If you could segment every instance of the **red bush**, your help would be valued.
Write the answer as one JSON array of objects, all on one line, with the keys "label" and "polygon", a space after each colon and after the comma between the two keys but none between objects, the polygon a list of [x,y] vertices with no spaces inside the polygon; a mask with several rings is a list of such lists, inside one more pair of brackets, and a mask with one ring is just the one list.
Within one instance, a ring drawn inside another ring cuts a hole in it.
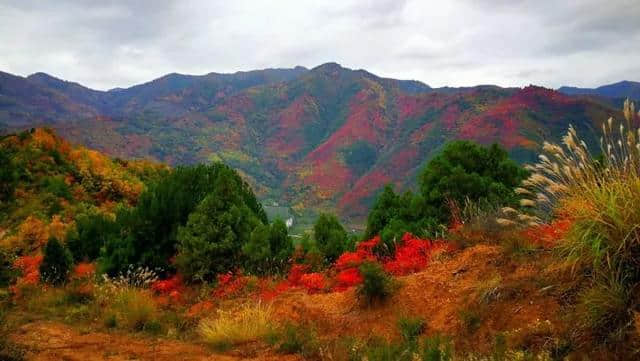
[{"label": "red bush", "polygon": [[303,275],[302,275],[300,279],[300,283],[303,287],[307,289],[308,293],[317,293],[325,289],[326,285],[326,281],[324,276],[320,273],[308,273]]},{"label": "red bush", "polygon": [[92,276],[95,274],[96,268],[94,264],[90,263],[83,262],[76,265],[72,273],[72,278],[80,279],[93,277]]},{"label": "red bush", "polygon": [[217,275],[218,283],[212,292],[212,296],[218,298],[225,298],[239,294],[246,286],[248,282],[248,278],[240,275],[235,276],[230,273]]},{"label": "red bush", "polygon": [[168,294],[170,295],[175,292],[178,293],[183,289],[184,286],[181,275],[174,275],[174,276],[165,280],[160,280],[156,281],[151,284],[151,289],[155,292],[159,294]]},{"label": "red bush", "polygon": [[291,285],[296,286],[300,284],[301,277],[309,270],[309,266],[304,264],[293,264],[290,269],[287,279]]},{"label": "red bush", "polygon": [[335,278],[336,283],[333,289],[335,291],[343,291],[351,287],[358,285],[363,282],[363,278],[358,268],[350,268],[342,271],[337,274]]},{"label": "red bush", "polygon": [[43,256],[41,255],[37,255],[33,256],[23,256],[14,261],[13,267],[18,270],[22,272],[22,277],[18,281],[19,284],[37,284],[39,280],[39,269],[41,262],[42,264]]}]

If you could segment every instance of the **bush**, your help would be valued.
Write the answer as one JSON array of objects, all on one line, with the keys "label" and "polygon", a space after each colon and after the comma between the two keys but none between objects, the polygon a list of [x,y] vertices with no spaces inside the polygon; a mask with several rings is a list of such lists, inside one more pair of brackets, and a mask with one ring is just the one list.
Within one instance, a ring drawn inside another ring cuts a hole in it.
[{"label": "bush", "polygon": [[343,252],[347,250],[348,238],[347,233],[335,215],[322,213],[319,217],[314,225],[314,233],[315,243],[320,252],[323,254],[328,263],[333,263]]},{"label": "bush", "polygon": [[[156,305],[150,293],[147,291],[129,287],[122,287],[116,294],[112,306],[112,313],[116,318],[116,323],[134,331],[144,331],[147,325],[155,321],[157,311]],[[111,321],[107,319],[104,323],[111,324]]]},{"label": "bush", "polygon": [[291,323],[287,323],[279,336],[280,340],[277,348],[280,353],[291,354],[296,353],[301,355],[306,358],[318,356],[319,343],[318,342],[316,332],[312,327],[304,325],[296,325]]},{"label": "bush", "polygon": [[261,303],[247,303],[234,312],[219,310],[215,317],[203,319],[199,324],[198,331],[205,341],[213,346],[220,347],[239,344],[260,339],[269,334],[273,330],[272,311],[270,307]]},{"label": "bush", "polygon": [[392,278],[384,270],[378,263],[368,262],[361,265],[359,269],[364,281],[358,286],[357,291],[358,296],[366,305],[370,305],[384,301],[392,294],[394,286]]},{"label": "bush", "polygon": [[424,319],[420,318],[407,317],[403,317],[398,320],[398,326],[401,335],[403,339],[407,342],[412,342],[416,340],[424,331],[426,326]]},{"label": "bush", "polygon": [[73,264],[73,260],[70,252],[54,237],[50,238],[45,246],[43,260],[39,268],[41,281],[54,285],[60,285],[66,282]]}]

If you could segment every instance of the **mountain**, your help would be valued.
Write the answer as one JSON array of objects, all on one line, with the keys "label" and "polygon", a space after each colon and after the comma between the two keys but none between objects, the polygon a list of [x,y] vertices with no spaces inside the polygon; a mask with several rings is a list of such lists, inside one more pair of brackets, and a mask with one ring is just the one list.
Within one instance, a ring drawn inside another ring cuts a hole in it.
[{"label": "mountain", "polygon": [[432,88],[421,82],[382,78],[363,70],[352,70],[335,63],[327,63],[314,68],[272,69],[226,74],[212,73],[200,76],[173,74],[134,87],[101,92],[39,73],[26,78],[3,73],[0,77],[0,121],[8,130],[44,125],[54,128],[68,139],[120,158],[150,158],[176,165],[220,159],[238,169],[252,184],[260,197],[291,206],[298,212],[325,210],[338,211],[345,219],[360,220],[383,185],[391,181],[401,189],[411,188],[419,170],[446,142],[457,139],[469,139],[485,144],[498,141],[520,162],[533,161],[543,139],[558,140],[570,123],[587,136],[600,126],[596,122],[621,113],[609,103],[597,97],[574,97],[543,87],[509,88],[483,86],[460,88]]},{"label": "mountain", "polygon": [[610,98],[628,98],[636,100],[640,100],[640,82],[626,81],[619,82],[594,88],[581,88],[564,86],[558,89],[558,91],[568,95],[595,95]]}]

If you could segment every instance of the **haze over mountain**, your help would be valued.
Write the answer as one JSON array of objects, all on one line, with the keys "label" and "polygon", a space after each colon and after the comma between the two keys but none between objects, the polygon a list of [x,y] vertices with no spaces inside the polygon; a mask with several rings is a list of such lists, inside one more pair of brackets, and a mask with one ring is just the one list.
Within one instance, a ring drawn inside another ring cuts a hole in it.
[{"label": "haze over mountain", "polygon": [[[337,210],[343,217],[357,219],[363,216],[377,192],[389,181],[402,189],[410,188],[417,172],[446,142],[456,139],[469,139],[485,144],[499,141],[519,162],[532,161],[542,140],[561,137],[570,122],[588,136],[598,121],[620,114],[612,99],[595,97],[574,97],[543,87],[505,88],[490,85],[464,88],[432,88],[422,82],[382,78],[364,70],[352,70],[335,63],[327,63],[314,68],[267,69],[229,74],[210,73],[202,76],[170,74],[149,82],[124,89],[98,91],[39,72],[26,78],[0,72],[0,124],[5,131],[45,125],[55,129],[71,140],[122,158],[151,158],[177,165],[220,159],[240,170],[252,183],[260,196],[291,205],[298,211],[325,209]],[[604,87],[592,94],[613,97],[629,94],[626,90],[616,92]]]}]

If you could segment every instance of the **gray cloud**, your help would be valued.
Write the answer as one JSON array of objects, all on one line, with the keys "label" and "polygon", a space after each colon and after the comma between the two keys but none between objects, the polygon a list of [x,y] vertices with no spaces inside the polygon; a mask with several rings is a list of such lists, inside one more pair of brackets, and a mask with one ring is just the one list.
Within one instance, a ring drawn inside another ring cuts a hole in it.
[{"label": "gray cloud", "polygon": [[5,0],[0,5],[0,70],[25,75],[39,71],[101,89],[134,85],[171,72],[198,74],[210,72],[228,72],[268,67],[315,66],[328,61],[336,61],[348,67],[366,69],[381,76],[421,80],[433,86],[450,85],[454,86],[492,83],[505,86],[520,86],[532,83],[553,87],[563,85],[594,86],[623,79],[637,80],[640,51],[636,45],[640,37],[640,2],[633,0],[585,0],[570,2],[531,0],[466,0],[457,2],[416,0],[340,1],[283,0],[277,1],[238,0],[234,1],[187,0],[101,1],[62,0],[49,2],[30,0]]}]

